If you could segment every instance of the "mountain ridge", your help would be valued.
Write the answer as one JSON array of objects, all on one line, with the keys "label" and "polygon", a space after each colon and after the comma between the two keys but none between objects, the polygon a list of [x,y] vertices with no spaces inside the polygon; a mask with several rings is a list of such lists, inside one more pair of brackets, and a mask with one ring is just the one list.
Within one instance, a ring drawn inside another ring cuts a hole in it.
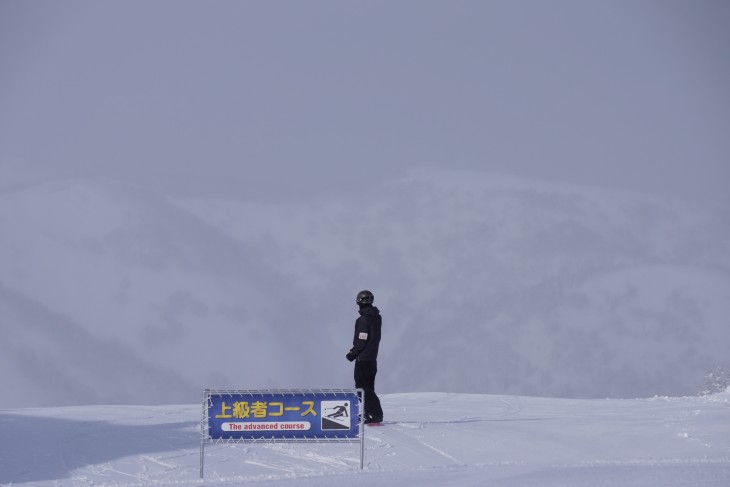
[{"label": "mountain ridge", "polygon": [[[102,340],[115,340],[149,359],[150,366],[173,370],[201,388],[348,386],[352,380],[344,358],[356,312],[351,296],[362,288],[371,288],[385,317],[379,384],[384,390],[501,393],[587,397],[691,394],[701,388],[703,373],[717,366],[729,366],[719,344],[730,342],[723,318],[730,313],[730,213],[724,208],[705,208],[645,195],[460,172],[426,171],[351,194],[331,193],[314,197],[308,204],[268,204],[171,197],[144,188],[103,180],[78,180],[47,183],[0,195],[0,229],[5,239],[0,251],[0,283],[69,319]],[[672,340],[651,341],[651,334],[664,329]],[[690,359],[681,364],[671,359],[678,349]],[[423,363],[440,364],[435,370],[424,370]],[[650,348],[643,356],[636,343]]]}]

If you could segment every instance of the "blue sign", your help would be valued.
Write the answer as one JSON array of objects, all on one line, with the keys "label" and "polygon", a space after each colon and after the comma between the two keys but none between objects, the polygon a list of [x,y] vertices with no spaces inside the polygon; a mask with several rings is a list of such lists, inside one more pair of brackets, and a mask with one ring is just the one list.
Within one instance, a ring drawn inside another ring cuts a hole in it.
[{"label": "blue sign", "polygon": [[360,403],[357,393],[353,391],[321,392],[298,391],[294,392],[264,391],[209,391],[207,405],[208,435],[211,440],[249,440],[326,439],[359,439],[359,422]]}]

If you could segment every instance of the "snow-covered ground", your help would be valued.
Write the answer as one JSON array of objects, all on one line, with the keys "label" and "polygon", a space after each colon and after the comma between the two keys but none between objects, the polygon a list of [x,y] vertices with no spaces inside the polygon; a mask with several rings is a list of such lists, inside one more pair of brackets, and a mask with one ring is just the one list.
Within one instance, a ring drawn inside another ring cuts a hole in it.
[{"label": "snow-covered ground", "polygon": [[205,480],[199,480],[199,452],[200,406],[97,406],[4,410],[0,412],[0,485],[26,484],[63,486],[136,485],[240,485],[247,484],[307,486],[376,485],[380,487],[409,485],[571,486],[686,486],[727,487],[730,483],[730,392],[701,397],[600,400],[552,399],[511,396],[428,393],[383,395],[387,425],[366,428],[365,470],[359,470],[359,444],[301,444],[207,445]]}]

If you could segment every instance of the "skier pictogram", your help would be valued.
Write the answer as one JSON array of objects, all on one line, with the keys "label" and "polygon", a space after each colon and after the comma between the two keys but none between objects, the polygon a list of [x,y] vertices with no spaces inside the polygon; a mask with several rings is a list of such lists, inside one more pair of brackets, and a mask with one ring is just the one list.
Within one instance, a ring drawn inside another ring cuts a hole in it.
[{"label": "skier pictogram", "polygon": [[322,430],[348,430],[351,428],[350,407],[350,401],[322,401],[321,406],[321,426]]},{"label": "skier pictogram", "polygon": [[348,404],[344,404],[342,405],[336,406],[332,408],[328,408],[324,411],[330,410],[334,410],[334,412],[326,415],[327,418],[349,417],[348,410]]}]

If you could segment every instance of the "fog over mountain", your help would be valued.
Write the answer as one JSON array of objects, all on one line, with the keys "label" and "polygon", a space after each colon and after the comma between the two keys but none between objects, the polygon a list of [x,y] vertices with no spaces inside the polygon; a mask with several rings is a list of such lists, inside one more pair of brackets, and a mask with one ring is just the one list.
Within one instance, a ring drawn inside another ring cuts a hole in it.
[{"label": "fog over mountain", "polygon": [[270,204],[227,200],[171,198],[154,191],[109,180],[83,179],[58,181],[7,191],[0,196],[0,302],[4,332],[0,407],[103,403],[178,403],[196,400],[203,388],[338,387],[351,385],[351,366],[345,360],[356,312],[354,296],[362,287],[371,289],[385,318],[379,381],[382,391],[449,391],[573,397],[630,397],[695,394],[702,386],[704,373],[716,366],[728,367],[730,299],[730,211],[725,207],[705,207],[633,193],[543,183],[477,172],[419,171],[392,183],[363,187],[361,192],[331,193],[306,203]]},{"label": "fog over mountain", "polygon": [[191,403],[205,388],[352,387],[352,365],[345,361],[357,312],[353,297],[362,289],[371,289],[386,320],[377,389],[383,392],[465,392],[590,398],[693,394],[703,388],[705,371],[730,367],[730,163],[730,2],[714,0],[553,0],[404,0],[154,1],[27,0],[0,2],[0,349],[0,407],[112,403],[138,404]]},{"label": "fog over mountain", "polygon": [[83,403],[124,403],[135,397],[144,397],[146,402],[177,402],[189,399],[190,383],[179,375],[162,367],[153,367],[138,354],[128,348],[97,337],[63,315],[49,311],[44,305],[4,286],[0,286],[0,313],[5,334],[0,346],[0,381],[4,388],[2,407],[18,407],[26,405],[67,405]]}]

